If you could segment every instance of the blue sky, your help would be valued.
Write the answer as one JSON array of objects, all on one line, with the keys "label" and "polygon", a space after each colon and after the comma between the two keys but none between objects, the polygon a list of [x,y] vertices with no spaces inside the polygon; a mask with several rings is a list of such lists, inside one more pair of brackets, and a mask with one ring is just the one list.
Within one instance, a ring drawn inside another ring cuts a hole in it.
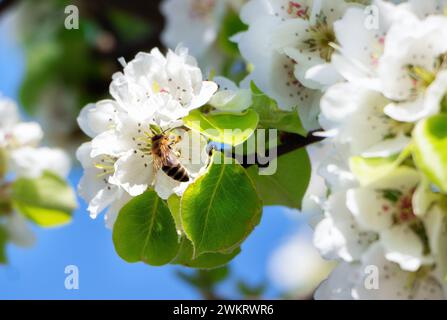
[{"label": "blue sky", "polygon": [[[17,299],[21,298],[36,299],[193,299],[200,298],[196,291],[183,283],[175,275],[175,271],[181,268],[169,266],[158,268],[148,266],[141,263],[129,264],[121,260],[115,253],[111,239],[111,232],[105,228],[102,218],[91,220],[85,210],[85,205],[81,200],[79,209],[75,212],[73,222],[67,226],[55,229],[47,229],[33,228],[37,237],[37,243],[32,249],[23,249],[12,246],[8,246],[9,266],[0,267],[0,299]],[[298,221],[291,221],[280,208],[266,208],[262,221],[242,247],[242,252],[232,263],[232,278],[220,286],[220,293],[228,297],[235,297],[234,280],[241,279],[253,284],[267,279],[267,263],[272,251],[290,235],[295,233],[299,226]],[[6,96],[16,99],[19,85],[24,71],[23,55],[13,40],[11,27],[0,19],[0,91]],[[64,286],[65,275],[64,270],[67,265],[76,265],[79,269],[79,290],[66,290]],[[70,182],[75,186],[81,174],[81,169],[75,168],[70,176]],[[267,297],[274,298],[280,292],[269,284]]]}]

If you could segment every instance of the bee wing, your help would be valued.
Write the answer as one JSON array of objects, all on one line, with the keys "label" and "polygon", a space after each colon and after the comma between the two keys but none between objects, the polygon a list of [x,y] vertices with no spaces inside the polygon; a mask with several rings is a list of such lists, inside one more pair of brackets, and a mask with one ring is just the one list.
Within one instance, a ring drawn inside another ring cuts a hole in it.
[{"label": "bee wing", "polygon": [[162,159],[162,165],[164,166],[173,167],[177,166],[179,162],[176,155],[174,153],[169,146],[163,146]]},{"label": "bee wing", "polygon": [[163,161],[161,157],[154,157],[153,160],[153,166],[154,172],[155,172],[162,168],[163,164]]}]

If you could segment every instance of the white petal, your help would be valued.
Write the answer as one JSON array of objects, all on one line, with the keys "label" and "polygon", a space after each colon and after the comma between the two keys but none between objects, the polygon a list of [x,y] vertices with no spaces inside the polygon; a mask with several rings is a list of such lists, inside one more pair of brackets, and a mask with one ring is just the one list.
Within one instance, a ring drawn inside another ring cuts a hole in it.
[{"label": "white petal", "polygon": [[83,175],[80,180],[78,187],[78,191],[80,195],[88,204],[88,209],[90,216],[94,219],[118,197],[120,191],[118,187],[109,183],[106,176],[100,177],[101,171],[95,168],[86,168]]},{"label": "white petal", "polygon": [[447,71],[442,71],[437,74],[436,78],[430,85],[427,89],[425,95],[425,99],[424,103],[422,107],[425,111],[424,116],[434,115],[440,111],[442,99],[446,96],[447,88]]},{"label": "white petal", "polygon": [[106,155],[119,156],[123,151],[127,150],[127,146],[123,140],[118,136],[118,132],[114,130],[109,130],[102,133],[95,137],[91,142],[91,148],[92,148],[90,156],[94,158],[100,155]]},{"label": "white petal", "polygon": [[358,260],[369,245],[373,242],[377,240],[377,235],[360,229],[351,213],[346,206],[346,197],[345,192],[336,192],[330,196],[325,206],[325,210],[326,218],[322,220],[315,230],[314,242],[316,246],[326,258],[330,258],[339,257],[348,262]]},{"label": "white petal", "polygon": [[424,108],[424,96],[419,96],[416,100],[412,100],[407,102],[391,103],[386,106],[384,110],[385,114],[394,119],[403,122],[414,122],[426,117],[430,115],[433,111],[428,110]]},{"label": "white petal", "polygon": [[400,192],[404,195],[410,192],[419,183],[420,179],[419,173],[415,170],[402,167],[397,169],[387,176],[378,180],[366,187],[349,190],[347,194],[347,206],[355,217],[362,228],[378,232],[389,229],[393,223],[393,211],[396,209],[394,204],[384,196],[383,192],[387,190],[396,190]]},{"label": "white petal", "polygon": [[173,194],[174,193],[174,189],[178,187],[180,183],[171,178],[164,173],[163,171],[159,170],[156,175],[155,180],[155,184],[154,188],[157,193],[159,197],[165,200],[169,198],[169,196]]},{"label": "white petal", "polygon": [[107,228],[112,230],[117,218],[120,211],[132,198],[128,193],[124,192],[120,192],[120,194],[118,197],[112,204],[106,213],[104,217],[106,226]]},{"label": "white petal", "polygon": [[29,247],[33,246],[36,241],[36,238],[33,232],[29,226],[24,216],[16,212],[11,213],[11,215],[8,215],[6,222],[4,225],[9,236],[10,241],[15,244],[22,247]]},{"label": "white petal", "polygon": [[27,123],[19,123],[14,126],[11,133],[16,143],[20,146],[36,146],[41,141],[43,137],[43,133],[42,129],[38,123],[32,122]]},{"label": "white petal", "polygon": [[209,101],[213,95],[217,90],[218,89],[217,84],[211,81],[203,81],[201,89],[198,95],[194,97],[189,108],[188,109],[190,110],[198,108],[204,105],[209,102]]},{"label": "white petal", "polygon": [[[356,299],[367,300],[378,300],[425,299],[444,299],[441,285],[429,274],[412,281],[412,274],[401,270],[398,265],[387,260],[384,255],[383,248],[378,244],[370,248],[363,258],[360,270],[362,277],[357,282],[352,291],[353,295]],[[370,281],[376,275],[380,276],[375,282],[379,288],[369,287],[365,284],[371,284]],[[376,270],[377,272],[372,273],[371,270]]]},{"label": "white petal", "polygon": [[116,199],[118,190],[117,186],[110,185],[102,189],[100,189],[98,193],[92,198],[87,209],[89,211],[91,219],[94,219]]},{"label": "white petal", "polygon": [[197,56],[202,56],[209,47],[216,39],[221,18],[224,11],[224,1],[218,1],[208,2],[204,5],[198,7],[200,12],[195,12],[195,1],[173,0],[162,1],[161,10],[166,18],[166,25],[162,34],[162,40],[169,48],[175,48],[179,43],[183,43],[187,47],[191,49],[191,53]]},{"label": "white petal", "polygon": [[0,127],[3,128],[9,128],[18,122],[20,118],[18,108],[15,102],[9,99],[2,97],[0,93]]},{"label": "white petal", "polygon": [[81,164],[84,169],[93,167],[93,158],[91,157],[91,153],[92,149],[91,142],[85,142],[77,149],[76,154],[76,158]]},{"label": "white petal", "polygon": [[430,256],[425,256],[422,241],[407,225],[398,225],[386,230],[381,233],[381,242],[384,248],[386,258],[391,261],[399,264],[403,270],[412,271],[416,271],[420,268],[422,264],[432,264],[434,259]]},{"label": "white petal", "polygon": [[351,293],[352,285],[353,287],[355,273],[357,272],[357,267],[349,263],[341,262],[332,272],[327,279],[323,281],[316,291],[313,297],[317,300],[352,300],[353,298]]},{"label": "white petal", "polygon": [[313,81],[321,85],[322,89],[336,83],[337,82],[342,80],[341,76],[331,63],[326,63],[324,64],[320,64],[310,68],[306,71],[305,78],[309,80]]},{"label": "white petal", "polygon": [[439,195],[433,192],[431,189],[430,181],[424,176],[421,181],[417,187],[413,195],[412,202],[413,211],[416,216],[421,217],[425,216],[430,210],[430,209],[435,202],[439,200]]},{"label": "white petal", "polygon": [[90,104],[86,106],[82,109],[80,114],[77,120],[80,127],[86,134],[92,138],[99,134],[108,130],[115,125],[116,121],[116,114],[119,108],[115,101],[111,100],[104,100],[94,104]]},{"label": "white petal", "polygon": [[115,164],[115,174],[109,179],[110,183],[120,186],[132,196],[137,196],[145,192],[148,187],[152,184],[153,176],[153,170],[152,157],[145,155],[139,151],[131,150],[119,158]]},{"label": "white petal", "polygon": [[407,147],[411,141],[411,138],[403,134],[399,134],[399,135],[393,138],[387,139],[374,145],[373,147],[369,148],[361,154],[364,157],[388,157],[399,153]]},{"label": "white petal", "polygon": [[19,149],[18,149],[11,152],[11,165],[14,171],[20,176],[35,178],[41,176],[44,171],[50,171],[61,177],[66,177],[70,170],[70,159],[66,153],[59,149],[41,148],[24,147]]},{"label": "white petal", "polygon": [[194,174],[199,174],[201,170],[205,168],[209,160],[209,156],[207,150],[207,141],[200,133],[193,131],[185,131],[182,135],[181,141],[177,144],[176,144],[175,148],[180,154],[179,160],[182,165],[187,169],[189,173]]},{"label": "white petal", "polygon": [[360,225],[364,228],[377,232],[388,229],[392,225],[393,219],[391,214],[384,212],[383,206],[385,202],[377,200],[377,195],[375,191],[370,189],[362,188],[360,189],[353,189],[348,191],[347,196],[347,205],[350,210]]}]

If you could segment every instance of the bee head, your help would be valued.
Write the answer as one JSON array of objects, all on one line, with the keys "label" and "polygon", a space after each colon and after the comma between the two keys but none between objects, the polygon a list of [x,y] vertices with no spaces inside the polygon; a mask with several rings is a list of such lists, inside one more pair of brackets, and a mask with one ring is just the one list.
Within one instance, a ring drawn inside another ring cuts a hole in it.
[{"label": "bee head", "polygon": [[162,139],[165,135],[163,134],[156,134],[151,137],[152,142],[154,142]]}]

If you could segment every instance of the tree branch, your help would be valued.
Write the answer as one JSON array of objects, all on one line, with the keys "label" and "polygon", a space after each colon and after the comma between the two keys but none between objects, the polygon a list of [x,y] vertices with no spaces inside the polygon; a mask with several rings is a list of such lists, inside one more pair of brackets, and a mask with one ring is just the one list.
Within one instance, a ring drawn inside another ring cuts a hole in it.
[{"label": "tree branch", "polygon": [[[314,143],[320,142],[324,139],[323,137],[315,136],[314,131],[309,133],[306,137],[297,134],[289,133],[284,133],[280,135],[280,143],[277,147],[276,158],[286,154],[305,147]],[[253,161],[253,154],[243,156],[235,154],[236,153],[232,152],[231,157],[239,160],[244,168],[248,168],[253,165],[257,165],[259,167],[266,167],[270,164],[268,163],[270,151],[265,157],[255,154],[254,164]]]}]

